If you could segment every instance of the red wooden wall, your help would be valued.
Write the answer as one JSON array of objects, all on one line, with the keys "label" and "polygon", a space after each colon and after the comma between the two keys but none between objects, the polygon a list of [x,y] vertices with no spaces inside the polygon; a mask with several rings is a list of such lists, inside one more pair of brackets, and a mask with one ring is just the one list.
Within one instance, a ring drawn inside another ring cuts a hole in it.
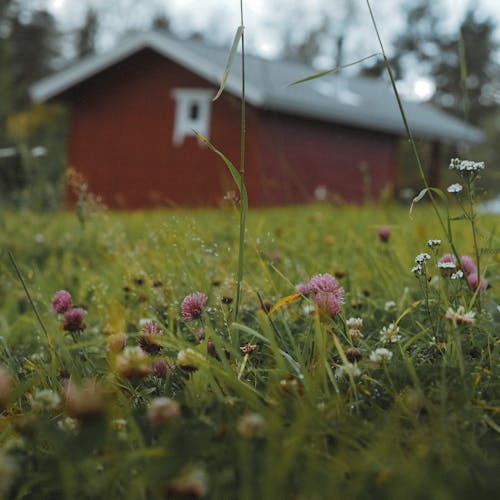
[{"label": "red wooden wall", "polygon": [[[145,208],[159,206],[173,206],[218,205],[227,191],[236,189],[222,161],[194,138],[186,138],[183,145],[177,147],[172,144],[175,104],[171,92],[174,87],[215,87],[196,75],[150,50],[144,50],[76,86],[62,96],[72,104],[72,122],[67,163],[86,176],[92,191],[102,196],[104,203],[113,208]],[[394,183],[397,167],[398,139],[394,136],[364,131],[258,110],[249,105],[247,115],[247,185],[251,205],[274,205],[310,201],[317,185],[324,185],[347,201],[363,201],[363,184],[360,164],[367,163],[372,179],[372,190],[375,195],[388,184]],[[212,107],[210,140],[237,164],[239,160],[240,122],[240,101],[226,92]]]}]

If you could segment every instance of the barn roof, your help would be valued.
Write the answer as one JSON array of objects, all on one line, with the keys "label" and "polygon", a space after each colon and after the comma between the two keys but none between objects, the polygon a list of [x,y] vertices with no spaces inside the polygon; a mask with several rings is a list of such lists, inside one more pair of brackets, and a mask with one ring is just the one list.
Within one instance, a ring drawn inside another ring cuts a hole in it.
[{"label": "barn roof", "polygon": [[[405,130],[394,94],[389,84],[381,79],[345,76],[337,73],[290,87],[290,83],[314,73],[311,67],[296,62],[269,60],[250,55],[246,59],[246,97],[248,102],[257,107],[304,117],[386,132],[404,136]],[[87,58],[36,83],[31,89],[32,98],[39,102],[54,98],[91,77],[144,49],[151,49],[217,85],[225,68],[229,50],[207,46],[196,40],[181,40],[155,32],[147,32],[132,36],[123,41],[113,50]],[[416,137],[451,142],[461,141],[478,142],[484,140],[483,132],[427,103],[404,101],[404,107],[412,132]],[[236,57],[225,90],[239,97],[241,92],[241,59]]]}]

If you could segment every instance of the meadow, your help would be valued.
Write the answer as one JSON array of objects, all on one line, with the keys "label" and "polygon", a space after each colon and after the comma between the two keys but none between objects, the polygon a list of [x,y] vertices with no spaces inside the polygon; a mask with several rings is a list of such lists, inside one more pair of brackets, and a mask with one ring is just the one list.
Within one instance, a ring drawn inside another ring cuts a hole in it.
[{"label": "meadow", "polygon": [[498,217],[483,215],[477,219],[476,239],[459,206],[451,205],[450,223],[458,256],[473,256],[479,246],[484,287],[470,279],[467,261],[444,255],[452,251],[430,205],[417,205],[410,218],[407,207],[388,205],[361,207],[321,205],[249,211],[240,312],[234,317],[239,231],[237,209],[169,211],[122,214],[99,211],[79,219],[73,214],[1,213],[0,220],[0,492],[5,498],[368,498],[449,499],[492,496],[499,491],[499,352]]}]

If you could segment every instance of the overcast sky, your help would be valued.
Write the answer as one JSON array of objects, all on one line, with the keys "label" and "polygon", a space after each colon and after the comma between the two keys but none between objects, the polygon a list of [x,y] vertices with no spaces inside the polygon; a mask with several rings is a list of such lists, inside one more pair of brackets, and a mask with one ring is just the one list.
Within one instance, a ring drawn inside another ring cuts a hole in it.
[{"label": "overcast sky", "polygon": [[[93,5],[98,9],[101,19],[100,49],[106,49],[115,43],[117,34],[128,28],[144,29],[148,27],[154,13],[165,14],[171,21],[173,30],[180,35],[187,35],[196,30],[208,34],[214,41],[230,45],[234,33],[240,21],[239,0],[58,0],[41,0],[49,3],[55,16],[69,29],[81,26],[88,5]],[[360,58],[377,51],[378,47],[368,13],[365,0],[244,0],[244,8],[247,46],[252,51],[268,57],[276,56],[281,49],[285,26],[293,26],[293,35],[300,39],[303,33],[320,25],[325,11],[337,22],[337,26],[348,25],[342,22],[346,6],[358,6],[353,28],[347,33],[345,51],[349,58]],[[443,7],[441,30],[446,31],[456,30],[459,21],[469,5],[475,5],[481,16],[493,16],[500,25],[500,0],[439,0]],[[410,0],[371,0],[372,5],[382,36],[388,47],[391,36],[402,27],[401,7]],[[331,61],[319,61],[320,66],[329,67]]]}]

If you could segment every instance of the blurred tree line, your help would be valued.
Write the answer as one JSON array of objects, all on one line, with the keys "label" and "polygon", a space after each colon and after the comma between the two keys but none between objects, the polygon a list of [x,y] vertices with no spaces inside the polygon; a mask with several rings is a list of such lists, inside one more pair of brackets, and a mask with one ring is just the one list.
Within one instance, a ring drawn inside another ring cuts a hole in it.
[{"label": "blurred tree line", "polygon": [[[66,137],[68,114],[62,106],[52,104],[42,105],[31,103],[28,89],[36,81],[70,63],[77,57],[86,57],[95,52],[100,32],[109,30],[102,24],[113,20],[116,34],[126,34],[131,28],[121,19],[119,9],[127,10],[127,2],[119,0],[110,11],[110,5],[95,8],[87,7],[86,16],[75,30],[59,26],[44,0],[0,0],[0,206],[28,206],[39,209],[57,209],[61,205],[64,177]],[[484,129],[488,140],[470,151],[467,145],[450,145],[442,153],[444,168],[450,155],[462,155],[489,163],[488,184],[497,189],[500,185],[500,176],[495,167],[500,160],[500,147],[497,138],[500,131],[500,73],[497,34],[497,26],[493,19],[481,16],[475,0],[471,0],[468,8],[455,31],[444,27],[448,17],[441,2],[434,0],[403,0],[400,11],[393,15],[404,22],[387,45],[391,65],[398,79],[426,77],[436,85],[432,102],[449,112]],[[363,0],[338,0],[334,8],[326,1],[315,26],[304,29],[303,22],[306,4],[295,4],[286,11],[286,22],[276,24],[282,40],[281,57],[311,64],[318,63],[325,67],[353,62],[352,47],[356,46],[361,57],[379,49],[373,45],[359,44],[360,32],[367,31],[366,17],[360,22],[366,7]],[[152,9],[149,15],[149,28],[166,31],[173,30],[170,20],[164,13]],[[372,59],[357,68],[359,72],[367,76],[386,77],[382,59]],[[419,185],[410,155],[404,152],[408,166],[402,180],[403,185]],[[214,30],[204,33],[196,30],[192,36],[210,41],[214,35]]]}]

